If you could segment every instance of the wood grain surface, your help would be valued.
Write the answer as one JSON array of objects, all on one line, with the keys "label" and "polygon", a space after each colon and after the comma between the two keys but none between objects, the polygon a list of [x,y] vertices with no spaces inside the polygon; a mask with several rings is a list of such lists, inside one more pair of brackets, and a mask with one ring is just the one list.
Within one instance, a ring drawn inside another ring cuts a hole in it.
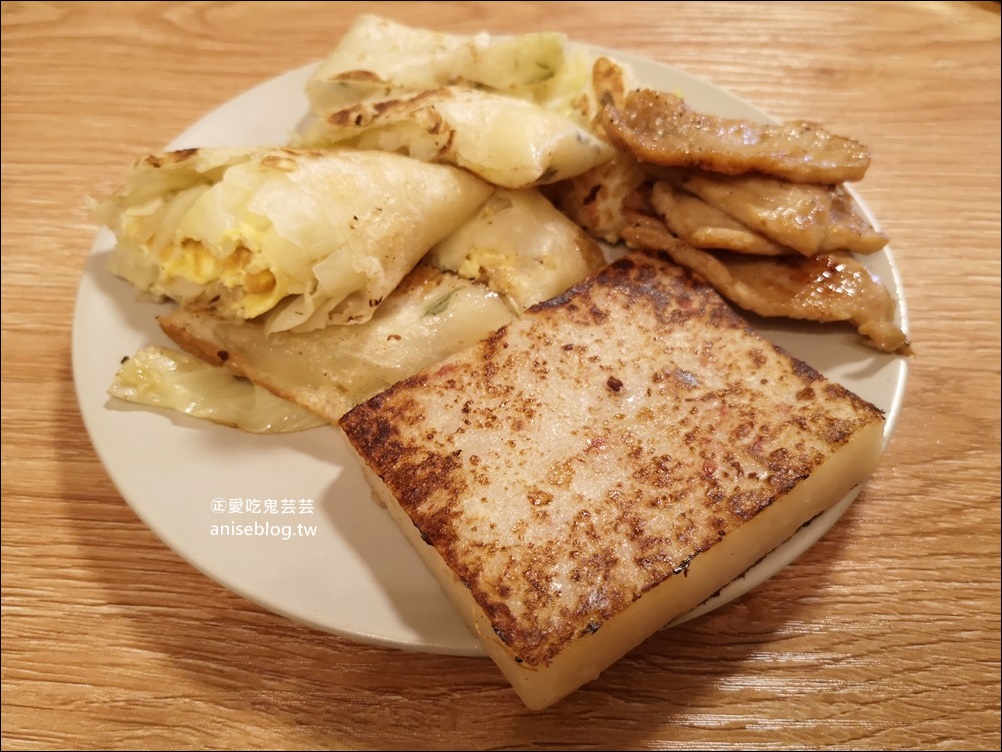
[{"label": "wood grain surface", "polygon": [[[2,748],[662,749],[909,748],[998,749],[1000,742],[1000,20],[998,3],[600,3],[2,2]],[[914,352],[898,428],[875,476],[843,519],[796,563],[736,602],[645,642],[594,682],[544,713],[528,713],[489,660],[408,653],[360,644],[292,623],[229,592],[184,562],[144,526],[112,485],[84,430],[74,392],[69,351],[75,294],[96,229],[84,199],[116,189],[134,159],[161,148],[203,114],[263,80],[323,57],[359,12],[374,11],[401,21],[451,32],[549,30],[676,65],[785,118],[813,119],[869,144],[875,159],[860,192],[891,238],[905,287]]]}]

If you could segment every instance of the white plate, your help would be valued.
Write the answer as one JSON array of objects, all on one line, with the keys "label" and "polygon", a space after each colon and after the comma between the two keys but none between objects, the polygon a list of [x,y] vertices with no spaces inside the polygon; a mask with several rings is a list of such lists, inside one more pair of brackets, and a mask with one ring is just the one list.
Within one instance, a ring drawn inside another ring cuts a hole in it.
[{"label": "white plate", "polygon": [[[122,358],[149,344],[171,344],[154,321],[161,306],[139,300],[130,286],[103,269],[114,238],[104,229],[98,236],[79,288],[73,332],[73,369],[81,412],[97,453],[124,498],[147,525],[174,551],[220,584],[273,611],[309,625],[358,640],[393,647],[459,655],[482,655],[480,643],[467,631],[439,587],[386,514],[371,499],[369,490],[334,427],[287,436],[255,436],[174,414],[126,406],[105,395]],[[886,442],[899,411],[906,374],[905,358],[881,354],[861,345],[852,331],[755,320],[764,335],[884,410],[888,416]],[[224,104],[172,142],[168,148],[284,143],[309,111],[303,87],[314,66],[308,66],[267,82]],[[675,69],[621,53],[599,50],[633,66],[641,84],[681,93],[695,109],[724,115],[767,120],[766,114],[725,92]],[[684,620],[723,605],[775,574],[811,545],[844,513],[859,491],[854,491]],[[880,275],[898,300],[902,327],[907,328],[899,278],[889,250],[864,261]],[[212,535],[213,525],[248,525],[255,534],[237,537]],[[277,500],[278,513],[263,511],[267,499]],[[259,500],[260,511],[247,511],[251,501]],[[240,500],[243,512],[237,513],[229,500]],[[316,526],[313,535],[296,525]],[[256,534],[266,529],[278,535]]]}]

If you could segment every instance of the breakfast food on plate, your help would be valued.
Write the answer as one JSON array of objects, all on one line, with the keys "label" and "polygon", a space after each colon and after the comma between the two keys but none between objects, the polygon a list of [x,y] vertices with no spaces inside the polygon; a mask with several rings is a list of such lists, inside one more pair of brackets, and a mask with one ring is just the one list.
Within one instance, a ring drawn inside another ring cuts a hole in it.
[{"label": "breakfast food on plate", "polygon": [[422,91],[389,99],[368,100],[324,115],[304,133],[297,143],[314,148],[344,147],[397,151],[425,161],[456,164],[497,185],[512,188],[523,188],[573,177],[610,158],[614,150],[607,143],[570,119],[529,101],[461,86],[454,86]]},{"label": "breakfast food on plate", "polygon": [[666,182],[656,182],[650,191],[650,204],[664,224],[665,228],[680,239],[697,248],[728,250],[746,254],[771,256],[789,254],[792,250],[752,230],[720,209],[707,203],[697,196]]},{"label": "breakfast food on plate", "polygon": [[148,157],[136,163],[125,186],[97,208],[97,216],[115,232],[117,243],[110,262],[110,269],[143,290],[186,304],[196,302],[233,318],[248,319],[264,316],[266,331],[310,330],[334,323],[363,322],[430,248],[466,220],[490,194],[493,188],[468,173],[447,165],[433,165],[386,152],[295,150],[279,147],[248,149],[191,149]]},{"label": "breakfast food on plate", "polygon": [[715,116],[694,112],[681,98],[670,93],[641,89],[628,93],[622,113],[614,103],[607,104],[603,110],[603,123],[610,136],[645,162],[663,166],[695,168],[730,175],[756,172],[795,182],[823,184],[831,184],[862,179],[870,163],[870,152],[855,140],[831,134],[816,124],[803,121],[781,125],[764,124]]},{"label": "breakfast food on plate", "polygon": [[591,679],[650,634],[713,594],[870,474],[881,453],[884,421],[881,411],[756,335],[709,287],[661,256],[634,252],[464,351],[396,384],[341,418],[341,426],[375,491],[528,707],[546,707]]},{"label": "breakfast food on plate", "polygon": [[617,152],[610,160],[591,169],[574,178],[546,186],[542,189],[547,197],[566,215],[595,238],[614,245],[622,240],[622,231],[630,222],[630,201],[637,202],[642,209],[649,203],[645,193],[640,192],[649,180],[649,176],[633,155],[626,152]]},{"label": "breakfast food on plate", "polygon": [[725,176],[696,171],[682,174],[672,173],[667,174],[668,182],[696,196],[770,239],[806,256],[822,252],[845,251],[867,254],[875,252],[886,246],[887,238],[873,228],[853,207],[845,189],[839,186],[793,183],[755,174]]},{"label": "breakfast food on plate", "polygon": [[602,249],[594,240],[559,212],[538,190],[526,189],[515,191],[499,188],[480,208],[476,214],[429,252],[427,258],[430,263],[469,278],[483,281],[504,298],[518,315],[531,306],[559,294],[604,264]]},{"label": "breakfast food on plate", "polygon": [[591,74],[592,56],[582,48],[569,49],[564,34],[541,32],[495,38],[485,33],[472,36],[450,34],[410,27],[370,14],[362,14],[308,80],[306,89],[313,113],[321,114],[366,100],[459,84],[540,103],[568,115],[579,115],[584,123],[597,113],[593,102],[581,100]]},{"label": "breakfast food on plate", "polygon": [[730,301],[757,315],[824,322],[848,322],[855,325],[867,344],[886,352],[911,353],[907,336],[896,322],[897,305],[881,280],[852,256],[880,251],[888,241],[855,206],[842,181],[862,179],[870,162],[869,150],[854,140],[832,134],[815,124],[798,122],[781,126],[695,113],[676,95],[644,89],[627,92],[616,68],[599,58],[593,77],[602,111],[598,121],[619,151],[611,161],[545,189],[554,204],[591,234],[609,242],[624,240],[628,246],[668,250],[674,261],[697,272]]},{"label": "breakfast food on plate", "polygon": [[[629,69],[553,34],[456,37],[363,15],[306,84],[313,117],[289,147],[186,150],[146,157],[96,213],[117,235],[110,268],[139,288],[178,304],[158,318],[161,328],[190,355],[151,348],[124,363],[111,394],[261,431],[292,428],[293,403],[341,429],[373,488],[528,707],[544,708],[590,680],[647,636],[707,599],[869,476],[881,453],[885,423],[882,411],[757,335],[720,296],[757,315],[850,323],[879,351],[909,353],[892,296],[856,256],[881,250],[887,241],[855,205],[843,182],[863,178],[871,157],[865,146],[811,124],[767,125],[695,112],[677,95],[634,87]],[[258,414],[259,386],[285,400]],[[233,398],[239,411],[221,412],[212,400]]]}]

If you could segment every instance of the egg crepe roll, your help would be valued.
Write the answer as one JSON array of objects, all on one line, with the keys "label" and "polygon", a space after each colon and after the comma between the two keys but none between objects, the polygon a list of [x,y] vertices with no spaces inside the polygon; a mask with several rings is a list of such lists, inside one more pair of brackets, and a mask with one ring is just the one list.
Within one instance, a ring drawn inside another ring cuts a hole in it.
[{"label": "egg crepe roll", "polygon": [[604,265],[605,260],[599,244],[559,211],[536,189],[511,190],[498,188],[492,196],[462,225],[429,253],[427,260],[436,266],[485,283],[505,300],[515,313],[520,314],[531,306],[559,295]]},{"label": "egg crepe roll", "polygon": [[540,32],[500,38],[483,33],[472,36],[455,35],[407,26],[370,14],[360,16],[307,82],[307,93],[314,111],[318,113],[340,108],[373,97],[409,90],[417,91],[463,82],[479,87],[535,99],[551,99],[567,91],[581,88],[588,65],[574,56],[568,60],[563,34]]},{"label": "egg crepe roll", "polygon": [[184,350],[247,379],[333,423],[349,409],[399,381],[481,339],[517,317],[534,304],[558,295],[605,264],[599,245],[553,207],[537,190],[508,191],[500,188],[463,225],[433,249],[391,293],[369,321],[353,326],[336,325],[309,332],[277,332],[268,336],[259,322],[232,321],[190,305],[158,318],[162,329]]},{"label": "egg crepe roll", "polygon": [[509,188],[522,188],[546,184],[576,176],[610,159],[616,153],[609,144],[572,119],[533,102],[492,92],[459,86],[447,86],[385,98],[376,98],[326,113],[309,127],[296,143],[303,146],[328,148],[334,146],[402,152],[420,160],[453,164],[467,169],[494,184]]},{"label": "egg crepe roll", "polygon": [[[316,119],[294,143],[304,146],[337,146],[395,151],[423,160],[456,164],[501,187],[520,188],[546,184],[575,176],[610,158],[615,153],[593,125],[599,113],[599,92],[596,88],[595,54],[586,47],[568,44],[562,33],[533,33],[501,37],[484,34],[461,36],[408,27],[376,16],[362,15],[308,80],[307,93]],[[630,70],[609,63],[626,82],[634,80]]]},{"label": "egg crepe roll", "polygon": [[286,148],[215,148],[184,150],[146,157],[135,165],[122,188],[96,208],[96,217],[112,229],[117,239],[108,267],[141,289],[183,304],[197,303],[228,319],[261,319],[265,332],[308,331],[332,324],[363,323],[427,251],[465,221],[489,196],[493,188],[474,176],[452,166],[426,163],[388,152],[299,150]]},{"label": "egg crepe roll", "polygon": [[516,317],[501,298],[486,286],[421,262],[409,273],[368,322],[353,326],[331,326],[305,333],[279,332],[267,336],[259,322],[227,320],[196,307],[186,307],[158,317],[161,328],[179,347],[211,364],[243,377],[281,397],[303,407],[328,422],[335,423],[348,410],[416,372],[481,339]]}]

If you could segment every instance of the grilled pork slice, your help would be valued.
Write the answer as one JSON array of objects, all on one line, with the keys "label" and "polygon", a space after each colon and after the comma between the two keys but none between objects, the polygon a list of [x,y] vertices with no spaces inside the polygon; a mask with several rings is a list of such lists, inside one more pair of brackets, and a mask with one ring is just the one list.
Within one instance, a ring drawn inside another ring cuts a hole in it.
[{"label": "grilled pork slice", "polygon": [[528,708],[545,708],[593,678],[645,638],[720,589],[873,472],[880,453],[884,421],[881,411],[757,336],[713,290],[663,257],[633,252],[466,350],[396,385],[345,415],[340,424],[375,490]]},{"label": "grilled pork slice", "polygon": [[695,195],[752,229],[807,256],[822,252],[841,250],[865,254],[877,252],[887,244],[887,237],[873,228],[854,208],[845,190],[840,186],[797,184],[757,175],[746,175],[731,177],[695,171],[691,172],[672,171],[664,175],[669,182]]},{"label": "grilled pork slice", "polygon": [[905,332],[895,323],[896,302],[883,284],[862,265],[848,255],[822,254],[808,258],[797,255],[764,258],[723,251],[710,252],[695,248],[671,235],[663,224],[650,217],[635,217],[630,227],[623,232],[631,246],[664,251],[678,264],[697,273],[725,297],[747,311],[766,317],[784,317],[821,322],[849,322],[873,347],[886,352],[911,353]]},{"label": "grilled pork slice", "polygon": [[629,93],[621,112],[614,104],[606,104],[602,114],[603,125],[612,139],[644,161],[663,166],[690,167],[731,175],[758,172],[794,182],[831,184],[862,179],[870,163],[870,154],[866,147],[852,139],[831,134],[816,124],[802,121],[781,125],[770,125],[697,113],[687,106],[683,100],[672,94],[645,89]]},{"label": "grilled pork slice", "polygon": [[710,205],[695,195],[659,180],[652,188],[650,199],[652,206],[670,231],[694,247],[703,248],[724,249],[746,254],[772,256],[790,254],[792,250],[753,231],[724,212]]},{"label": "grilled pork slice", "polygon": [[482,338],[514,318],[506,303],[486,286],[434,268],[422,262],[409,273],[399,287],[379,306],[370,322],[354,325],[336,325],[305,333],[278,332],[267,335],[261,323],[232,321],[203,310],[184,308],[159,317],[160,326],[180,347],[215,365],[222,365],[276,394],[298,404],[334,424],[347,410],[396,382]]}]

